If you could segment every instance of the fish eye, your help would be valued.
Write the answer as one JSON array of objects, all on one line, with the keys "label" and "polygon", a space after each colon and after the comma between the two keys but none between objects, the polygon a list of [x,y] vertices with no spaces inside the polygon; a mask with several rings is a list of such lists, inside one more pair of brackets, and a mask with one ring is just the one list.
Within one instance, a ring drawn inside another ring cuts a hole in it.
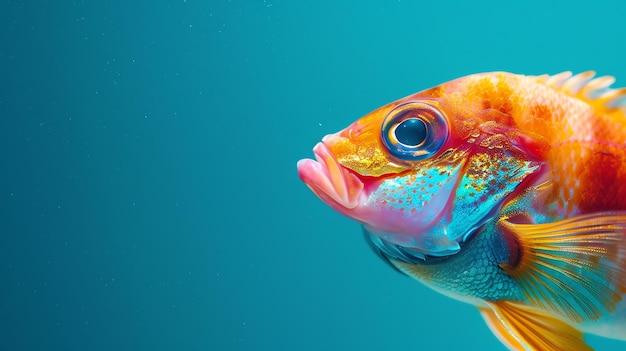
[{"label": "fish eye", "polygon": [[448,135],[448,129],[445,117],[438,109],[431,105],[423,102],[409,102],[396,107],[388,114],[383,122],[382,129],[382,137],[384,145],[392,155],[402,160],[411,161],[423,160],[433,155],[440,149]]},{"label": "fish eye", "polygon": [[426,123],[422,119],[416,118],[408,118],[396,125],[393,132],[398,142],[408,147],[417,147],[424,143],[426,139],[428,130]]}]

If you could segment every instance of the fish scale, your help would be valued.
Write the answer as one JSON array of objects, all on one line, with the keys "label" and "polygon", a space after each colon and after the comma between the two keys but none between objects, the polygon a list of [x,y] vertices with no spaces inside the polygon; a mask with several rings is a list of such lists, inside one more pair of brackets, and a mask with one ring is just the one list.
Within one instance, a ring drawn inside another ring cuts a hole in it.
[{"label": "fish scale", "polygon": [[410,275],[418,277],[428,286],[438,291],[443,291],[457,299],[462,300],[470,299],[495,300],[504,299],[518,301],[525,301],[526,299],[513,279],[500,268],[498,264],[508,261],[509,254],[504,243],[494,231],[493,224],[482,230],[483,234],[463,246],[463,254],[450,256],[436,265],[412,264],[396,260],[394,262],[401,270]]}]

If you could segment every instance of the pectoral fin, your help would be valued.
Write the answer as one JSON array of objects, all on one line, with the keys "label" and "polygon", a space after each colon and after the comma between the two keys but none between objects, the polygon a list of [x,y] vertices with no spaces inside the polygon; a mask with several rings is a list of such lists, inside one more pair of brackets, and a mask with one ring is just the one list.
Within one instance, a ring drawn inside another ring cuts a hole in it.
[{"label": "pectoral fin", "polygon": [[581,216],[553,223],[541,224],[516,224],[504,219],[499,222],[499,230],[511,245],[511,260],[501,266],[518,284],[532,305],[564,317],[573,322],[596,320],[601,316],[612,312],[626,290],[626,212],[606,212]]},{"label": "pectoral fin", "polygon": [[554,317],[547,313],[534,308],[506,301],[487,302],[489,307],[478,308],[487,324],[497,337],[511,350],[542,351],[547,350],[560,351],[592,351],[593,349],[582,340],[583,333],[570,325]]}]

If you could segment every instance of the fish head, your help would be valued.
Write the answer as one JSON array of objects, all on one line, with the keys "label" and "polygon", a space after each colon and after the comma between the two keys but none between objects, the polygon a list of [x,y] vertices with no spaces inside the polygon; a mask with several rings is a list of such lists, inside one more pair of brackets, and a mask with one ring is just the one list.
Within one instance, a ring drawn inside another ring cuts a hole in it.
[{"label": "fish head", "polygon": [[305,159],[298,162],[298,173],[303,182],[324,202],[340,213],[362,223],[368,231],[391,243],[410,249],[423,256],[445,256],[458,252],[461,246],[477,229],[495,216],[508,196],[523,189],[520,185],[526,181],[530,175],[540,173],[542,141],[517,129],[510,115],[497,109],[487,108],[471,94],[467,94],[467,90],[462,81],[454,81],[446,85],[412,95],[382,107],[361,118],[340,132],[326,136],[313,149],[316,160]]}]

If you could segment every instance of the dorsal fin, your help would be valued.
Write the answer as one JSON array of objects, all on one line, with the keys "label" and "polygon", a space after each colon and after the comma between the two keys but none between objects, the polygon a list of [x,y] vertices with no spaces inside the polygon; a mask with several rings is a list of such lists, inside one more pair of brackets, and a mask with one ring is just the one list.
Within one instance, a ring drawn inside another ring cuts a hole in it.
[{"label": "dorsal fin", "polygon": [[620,109],[626,114],[626,88],[609,88],[615,81],[614,76],[604,76],[596,77],[596,72],[592,71],[588,71],[573,75],[569,70],[555,75],[543,75],[536,78],[546,85],[551,87],[556,90],[563,92],[573,97],[586,101],[595,106],[611,110],[616,109]]}]

